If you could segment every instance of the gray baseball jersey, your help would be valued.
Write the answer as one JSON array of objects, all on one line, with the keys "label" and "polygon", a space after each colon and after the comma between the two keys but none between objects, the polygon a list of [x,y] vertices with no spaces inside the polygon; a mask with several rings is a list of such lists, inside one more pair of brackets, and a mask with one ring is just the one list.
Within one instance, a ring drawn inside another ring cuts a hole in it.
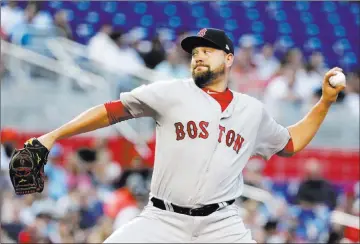
[{"label": "gray baseball jersey", "polygon": [[243,186],[242,170],[251,156],[258,155],[268,159],[274,154],[284,148],[290,138],[289,131],[269,116],[261,102],[247,95],[239,93],[233,91],[233,99],[227,108],[222,112],[219,103],[203,90],[198,88],[192,79],[185,80],[163,81],[139,87],[130,92],[121,94],[120,99],[131,114],[135,117],[152,116],[156,121],[156,144],[154,170],[151,186],[151,195],[180,206],[194,207],[205,204],[217,203],[237,198],[241,195]]}]

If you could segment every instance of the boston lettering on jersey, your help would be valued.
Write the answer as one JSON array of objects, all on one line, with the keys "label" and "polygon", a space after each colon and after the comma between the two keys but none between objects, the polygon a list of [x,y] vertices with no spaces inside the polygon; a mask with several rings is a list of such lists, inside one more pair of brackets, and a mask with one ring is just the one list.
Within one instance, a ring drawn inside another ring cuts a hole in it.
[{"label": "boston lettering on jersey", "polygon": [[[195,121],[190,121],[185,125],[180,122],[175,123],[176,140],[182,140],[188,135],[192,139],[199,138],[203,139],[207,139],[209,135],[207,129],[209,122],[204,121],[200,121],[198,125]],[[234,130],[225,130],[227,129],[219,124],[219,132],[218,143],[225,143],[227,147],[232,147],[235,152],[238,153],[244,142],[244,138],[240,135],[236,134]]]}]

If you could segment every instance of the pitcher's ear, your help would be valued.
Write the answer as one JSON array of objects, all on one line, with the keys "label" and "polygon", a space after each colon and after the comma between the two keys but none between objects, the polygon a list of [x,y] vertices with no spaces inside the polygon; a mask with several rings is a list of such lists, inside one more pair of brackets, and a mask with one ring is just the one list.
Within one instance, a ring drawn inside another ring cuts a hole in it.
[{"label": "pitcher's ear", "polygon": [[234,59],[234,55],[230,53],[226,55],[226,66],[229,68],[231,68],[232,64],[233,66]]}]

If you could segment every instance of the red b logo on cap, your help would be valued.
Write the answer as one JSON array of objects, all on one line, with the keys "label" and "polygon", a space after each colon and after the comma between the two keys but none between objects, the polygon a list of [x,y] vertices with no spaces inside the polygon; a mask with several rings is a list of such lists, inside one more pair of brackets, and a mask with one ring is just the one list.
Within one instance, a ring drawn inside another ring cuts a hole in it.
[{"label": "red b logo on cap", "polygon": [[205,27],[204,29],[202,29],[198,32],[198,36],[201,37],[202,37],[206,34],[207,30]]}]

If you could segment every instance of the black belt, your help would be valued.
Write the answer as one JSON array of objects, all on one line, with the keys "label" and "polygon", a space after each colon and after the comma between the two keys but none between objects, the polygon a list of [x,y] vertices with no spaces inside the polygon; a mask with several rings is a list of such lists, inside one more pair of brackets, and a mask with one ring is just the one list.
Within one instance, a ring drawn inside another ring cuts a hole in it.
[{"label": "black belt", "polygon": [[153,206],[163,210],[167,210],[175,212],[181,214],[183,214],[191,216],[207,216],[211,214],[219,209],[223,206],[231,205],[236,201],[234,200],[230,200],[222,203],[218,203],[206,205],[198,208],[192,208],[182,207],[169,203],[167,206],[163,200],[153,197],[150,199],[153,203]]}]

